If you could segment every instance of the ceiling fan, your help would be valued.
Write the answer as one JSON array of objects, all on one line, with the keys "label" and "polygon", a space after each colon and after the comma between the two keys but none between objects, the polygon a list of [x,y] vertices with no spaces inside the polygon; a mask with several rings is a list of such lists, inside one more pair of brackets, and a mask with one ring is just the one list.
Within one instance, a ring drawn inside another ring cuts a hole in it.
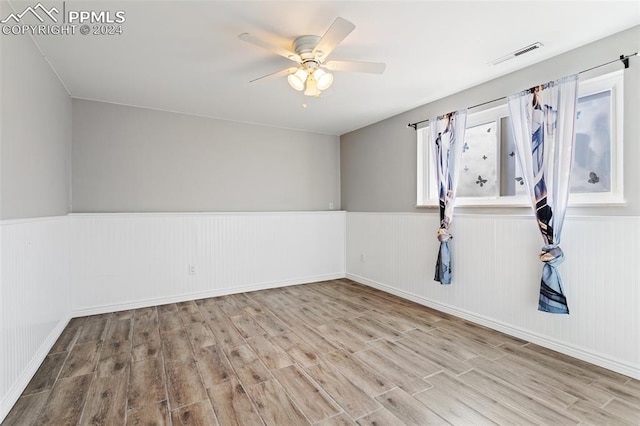
[{"label": "ceiling fan", "polygon": [[377,74],[382,74],[387,66],[383,63],[327,60],[329,56],[340,43],[355,29],[355,24],[338,16],[322,37],[313,35],[304,35],[296,38],[292,44],[293,50],[286,49],[272,44],[248,33],[239,34],[239,39],[263,48],[297,63],[297,66],[292,66],[276,72],[251,80],[253,82],[266,78],[270,78],[286,76],[291,87],[298,91],[303,91],[304,95],[317,97],[333,83],[333,74],[324,70],[333,71],[357,72]]}]

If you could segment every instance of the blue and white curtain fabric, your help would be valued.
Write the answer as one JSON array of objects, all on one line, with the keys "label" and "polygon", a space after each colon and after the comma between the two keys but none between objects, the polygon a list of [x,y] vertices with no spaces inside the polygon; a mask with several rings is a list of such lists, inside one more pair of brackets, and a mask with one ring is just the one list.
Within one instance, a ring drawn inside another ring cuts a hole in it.
[{"label": "blue and white curtain fabric", "polygon": [[564,261],[564,253],[559,246],[563,223],[568,202],[575,132],[575,122],[578,86],[578,75],[573,75],[508,97],[508,103],[516,147],[517,156],[523,175],[523,181],[527,188],[544,243],[540,256],[543,265],[538,310],[546,312],[568,314],[569,310],[563,290],[561,278],[557,266]]},{"label": "blue and white curtain fabric", "polygon": [[467,111],[462,110],[444,115],[430,120],[430,138],[437,179],[439,198],[440,226],[437,232],[437,237],[440,242],[440,246],[436,264],[434,280],[444,284],[450,284],[452,279],[451,260],[451,252],[448,241],[452,238],[449,232],[453,217],[454,206],[465,132]]}]

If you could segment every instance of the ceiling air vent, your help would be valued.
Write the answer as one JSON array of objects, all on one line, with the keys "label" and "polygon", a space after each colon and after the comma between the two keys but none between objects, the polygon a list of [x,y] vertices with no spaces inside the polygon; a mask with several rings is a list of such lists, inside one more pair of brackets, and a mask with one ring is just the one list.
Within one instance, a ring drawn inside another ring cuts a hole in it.
[{"label": "ceiling air vent", "polygon": [[506,61],[527,53],[537,49],[543,46],[543,44],[537,41],[536,43],[529,45],[510,53],[509,54],[494,60],[489,63],[491,65],[496,65]]}]

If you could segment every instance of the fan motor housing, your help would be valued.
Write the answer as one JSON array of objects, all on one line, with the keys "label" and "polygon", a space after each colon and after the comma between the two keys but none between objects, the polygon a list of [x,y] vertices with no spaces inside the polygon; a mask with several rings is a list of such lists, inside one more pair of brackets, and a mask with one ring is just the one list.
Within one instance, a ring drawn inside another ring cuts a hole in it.
[{"label": "fan motor housing", "polygon": [[293,43],[294,51],[302,58],[303,62],[316,59],[313,53],[313,49],[315,48],[319,41],[321,37],[313,35],[305,35],[296,38]]}]

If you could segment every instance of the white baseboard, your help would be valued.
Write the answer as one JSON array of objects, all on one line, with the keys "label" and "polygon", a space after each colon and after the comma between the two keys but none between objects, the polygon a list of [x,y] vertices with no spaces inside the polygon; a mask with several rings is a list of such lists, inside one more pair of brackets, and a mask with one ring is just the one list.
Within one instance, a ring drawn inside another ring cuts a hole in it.
[{"label": "white baseboard", "polygon": [[158,298],[133,301],[125,303],[95,306],[73,310],[72,317],[80,317],[121,311],[182,302],[200,299],[254,291],[323,281],[345,278],[345,273],[331,274],[307,277],[296,279],[273,282],[261,283],[238,286],[202,292],[189,293]]},{"label": "white baseboard", "polygon": [[502,322],[445,304],[440,303],[400,289],[356,275],[347,273],[346,278],[354,281],[403,298],[442,312],[456,316],[472,322],[535,344],[622,374],[640,380],[640,366],[631,364],[605,356],[537,334]]},{"label": "white baseboard", "polygon": [[3,421],[22,394],[53,346],[64,330],[71,318],[70,316],[59,321],[56,326],[45,340],[24,369],[18,379],[14,382],[9,390],[0,402],[0,422]]}]

